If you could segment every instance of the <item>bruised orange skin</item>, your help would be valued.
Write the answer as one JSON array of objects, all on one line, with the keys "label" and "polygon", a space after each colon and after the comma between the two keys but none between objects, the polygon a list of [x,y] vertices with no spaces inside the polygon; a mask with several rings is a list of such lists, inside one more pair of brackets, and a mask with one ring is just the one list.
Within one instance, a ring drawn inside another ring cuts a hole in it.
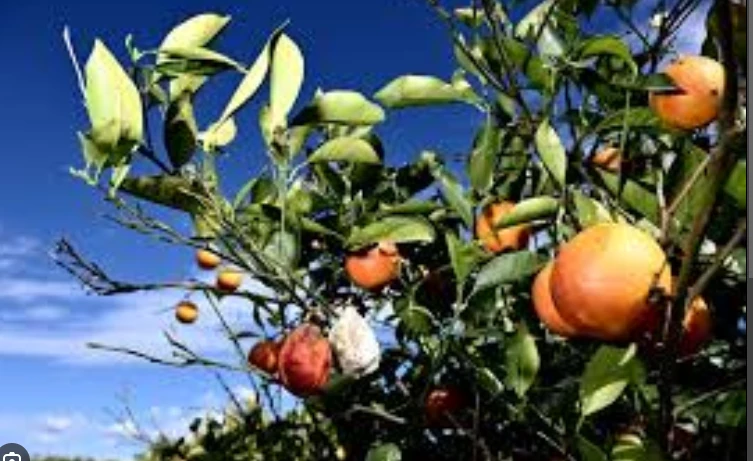
[{"label": "bruised orange skin", "polygon": [[621,154],[619,149],[614,147],[608,147],[601,150],[592,157],[591,162],[602,169],[616,174],[620,169],[622,159]]},{"label": "bruised orange skin", "polygon": [[503,201],[486,206],[477,218],[475,226],[475,230],[476,238],[480,239],[485,249],[493,253],[499,253],[509,250],[519,250],[527,246],[531,231],[530,226],[524,224],[508,227],[494,231],[494,226],[499,222],[501,218],[510,213],[515,206],[515,203],[508,201]]},{"label": "bruised orange skin", "polygon": [[181,323],[186,324],[190,324],[195,322],[198,316],[198,307],[193,302],[187,301],[182,301],[176,306],[175,313],[176,319]]},{"label": "bruised orange skin", "polygon": [[400,270],[401,257],[395,244],[391,242],[380,242],[379,244],[371,248],[352,253],[346,256],[344,265],[345,271],[352,282],[361,288],[372,291],[376,291],[380,290],[398,278]]},{"label": "bruised orange skin", "polygon": [[724,67],[715,60],[701,56],[682,56],[667,66],[663,72],[673,80],[679,91],[668,93],[650,93],[650,105],[659,118],[667,125],[678,129],[689,130],[704,127],[717,118],[720,108],[724,90],[725,72]]},{"label": "bruised orange skin", "polygon": [[216,284],[217,288],[222,291],[227,292],[233,292],[237,290],[240,286],[242,282],[243,276],[242,272],[232,269],[224,269],[217,275]]},{"label": "bruised orange skin", "polygon": [[454,413],[462,409],[465,404],[465,398],[462,392],[455,388],[443,388],[433,389],[427,396],[425,403],[425,415],[428,423],[434,425],[441,424],[447,422],[447,415]]},{"label": "bruised orange skin", "polygon": [[255,344],[250,351],[248,357],[248,361],[250,365],[263,371],[270,375],[275,375],[278,370],[278,363],[280,346],[277,342],[270,340],[264,340]]},{"label": "bruised orange skin", "polygon": [[278,370],[280,379],[284,387],[293,394],[300,397],[306,397],[320,392],[328,382],[332,359],[331,347],[328,341],[323,337],[319,328],[311,324],[303,324],[291,332],[284,341],[279,353]]},{"label": "bruised orange skin", "polygon": [[550,281],[552,297],[562,318],[584,335],[607,341],[619,341],[631,339],[643,328],[656,307],[649,301],[652,287],[668,291],[671,286],[671,276],[664,252],[652,237],[635,227],[626,224],[602,223],[585,229],[562,247],[555,261]]},{"label": "bruised orange skin", "polygon": [[536,277],[532,289],[532,295],[533,305],[536,313],[541,322],[551,331],[556,334],[563,337],[572,337],[577,335],[577,329],[565,321],[558,311],[552,298],[550,286],[550,281],[554,263],[552,260],[542,269]]},{"label": "bruised orange skin", "polygon": [[221,262],[221,258],[216,254],[209,250],[205,249],[201,249],[196,252],[196,260],[197,264],[201,269],[208,270],[212,270],[218,267]]}]

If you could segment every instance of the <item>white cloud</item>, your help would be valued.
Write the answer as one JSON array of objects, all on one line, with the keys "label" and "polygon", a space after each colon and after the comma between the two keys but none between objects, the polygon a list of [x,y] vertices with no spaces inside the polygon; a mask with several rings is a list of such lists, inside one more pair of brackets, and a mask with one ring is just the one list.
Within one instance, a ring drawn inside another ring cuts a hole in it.
[{"label": "white cloud", "polygon": [[9,277],[0,277],[0,284],[3,288],[0,292],[0,300],[7,300],[15,302],[29,302],[41,299],[54,299],[71,300],[84,297],[86,294],[77,283],[66,281],[47,280],[42,278]]},{"label": "white cloud", "polygon": [[44,431],[51,433],[58,433],[65,432],[73,426],[74,422],[73,417],[65,415],[50,415],[45,418],[44,425]]},{"label": "white cloud", "polygon": [[0,243],[0,258],[17,257],[24,257],[35,253],[39,250],[41,246],[39,241],[33,238],[25,236],[18,236]]},{"label": "white cloud", "polygon": [[7,309],[0,312],[0,321],[9,322],[19,322],[23,321],[32,322],[49,322],[64,319],[69,313],[68,308],[62,306],[49,304],[42,304],[38,305],[15,305],[13,310]]}]

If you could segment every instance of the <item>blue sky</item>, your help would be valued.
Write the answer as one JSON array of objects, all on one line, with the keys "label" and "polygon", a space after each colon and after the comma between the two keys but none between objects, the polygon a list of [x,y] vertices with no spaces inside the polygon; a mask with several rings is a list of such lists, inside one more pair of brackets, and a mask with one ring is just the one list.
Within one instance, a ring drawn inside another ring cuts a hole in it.
[{"label": "blue sky", "polygon": [[[110,410],[120,411],[124,394],[140,419],[156,421],[163,429],[181,428],[198,409],[222,405],[224,401],[212,376],[202,371],[167,369],[85,349],[87,340],[134,347],[157,353],[166,351],[160,331],[170,329],[207,354],[228,354],[214,323],[205,321],[190,329],[176,327],[169,309],[181,293],[164,293],[105,299],[86,296],[71,279],[53,265],[47,254],[57,237],[66,236],[121,278],[174,280],[196,275],[190,251],[157,244],[120,229],[100,218],[106,207],[90,189],[67,173],[68,167],[82,165],[75,132],[88,125],[61,37],[63,26],[69,24],[80,59],[86,58],[95,37],[100,37],[122,58],[124,36],[131,32],[140,48],[155,47],[171,26],[193,14],[210,11],[232,15],[233,20],[219,47],[245,63],[251,61],[269,32],[290,17],[289,34],[299,43],[307,59],[307,82],[301,99],[305,102],[317,87],[357,89],[371,95],[389,80],[406,72],[450,77],[454,65],[445,31],[423,2],[412,0],[379,0],[307,2],[289,0],[273,2],[184,0],[159,2],[136,0],[125,2],[29,0],[3,3],[0,7],[0,54],[5,65],[0,83],[0,127],[4,172],[0,187],[0,383],[0,443],[21,442],[30,452],[125,457],[141,447],[124,443]],[[395,163],[411,158],[427,147],[446,154],[466,150],[479,117],[467,108],[451,108],[394,113],[380,130],[387,149],[387,161]],[[238,118],[241,142],[234,146],[226,163],[233,169],[231,184],[241,183],[244,172],[254,172],[263,156],[253,108]],[[218,115],[235,82],[226,79],[204,97],[198,119],[207,121]],[[237,310],[228,307],[235,322],[243,321]],[[687,38],[691,43],[703,39],[692,32]]]}]

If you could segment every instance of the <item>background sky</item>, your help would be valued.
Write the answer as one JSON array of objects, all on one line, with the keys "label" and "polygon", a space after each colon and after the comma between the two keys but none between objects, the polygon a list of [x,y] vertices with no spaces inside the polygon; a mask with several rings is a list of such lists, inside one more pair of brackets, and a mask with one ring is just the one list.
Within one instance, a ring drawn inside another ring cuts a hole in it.
[{"label": "background sky", "polygon": [[[124,442],[116,416],[127,402],[146,427],[168,431],[185,428],[187,420],[203,409],[225,404],[214,377],[205,371],[168,369],[85,348],[86,341],[132,347],[156,353],[167,351],[160,332],[168,329],[203,352],[218,356],[229,352],[217,333],[217,325],[205,318],[192,328],[176,327],[170,308],[182,294],[164,293],[105,299],[87,296],[75,282],[53,264],[48,254],[57,238],[66,237],[118,277],[131,280],[176,280],[197,276],[190,251],[158,244],[122,230],[101,217],[109,209],[88,186],[68,174],[68,168],[83,165],[75,131],[86,129],[88,122],[61,36],[64,25],[69,25],[80,61],[85,59],[96,36],[123,58],[123,37],[133,32],[136,45],[143,49],[153,48],[173,25],[201,11],[229,14],[233,19],[218,47],[244,63],[253,60],[269,32],[286,19],[292,19],[287,32],[300,44],[306,58],[307,81],[300,101],[308,101],[316,89],[357,89],[369,95],[393,78],[405,73],[432,74],[448,79],[453,69],[453,59],[444,29],[423,2],[414,0],[238,1],[211,0],[151,1],[79,1],[25,0],[21,2],[3,2],[0,8],[0,55],[4,63],[0,81],[0,148],[3,169],[0,184],[0,443],[16,442],[37,454],[54,453],[124,458],[144,447]],[[448,154],[466,151],[479,116],[465,107],[395,112],[379,130],[386,147],[388,163],[398,163],[414,157],[424,148]],[[252,106],[238,118],[241,142],[234,145],[222,167],[232,171],[229,184],[232,188],[258,169],[263,156],[256,123],[256,112]],[[204,124],[218,115],[238,80],[229,77],[201,95],[198,117]],[[682,47],[696,51],[703,38],[700,12],[681,38]],[[236,307],[227,306],[234,323],[243,323]]]}]

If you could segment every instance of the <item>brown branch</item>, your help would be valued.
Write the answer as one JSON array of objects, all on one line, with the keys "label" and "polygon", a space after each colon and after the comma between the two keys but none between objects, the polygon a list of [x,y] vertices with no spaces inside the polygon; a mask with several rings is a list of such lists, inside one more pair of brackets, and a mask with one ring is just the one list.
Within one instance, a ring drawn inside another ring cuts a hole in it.
[{"label": "brown branch", "polygon": [[659,387],[660,401],[659,418],[661,433],[660,441],[665,449],[670,445],[670,437],[673,421],[673,383],[676,371],[676,362],[684,312],[690,300],[688,287],[698,253],[716,204],[720,200],[719,193],[735,164],[735,157],[732,146],[736,133],[735,120],[738,104],[738,92],[734,90],[738,85],[738,71],[733,48],[731,11],[729,1],[718,1],[719,9],[718,21],[721,45],[721,60],[725,70],[725,87],[720,114],[718,120],[720,137],[719,148],[709,163],[709,186],[704,196],[705,200],[691,231],[683,246],[684,254],[677,282],[676,296],[669,306],[664,342],[666,346],[661,358]]}]

